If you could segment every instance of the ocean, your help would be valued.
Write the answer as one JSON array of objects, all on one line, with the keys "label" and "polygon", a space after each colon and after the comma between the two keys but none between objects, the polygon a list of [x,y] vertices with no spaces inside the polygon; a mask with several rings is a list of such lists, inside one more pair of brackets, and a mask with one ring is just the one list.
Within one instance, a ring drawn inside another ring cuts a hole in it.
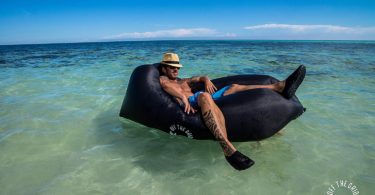
[{"label": "ocean", "polygon": [[[0,46],[0,194],[148,194],[326,194],[374,194],[375,187],[375,41],[196,41],[149,41],[94,43],[54,44]],[[209,140],[194,140],[179,136],[173,136],[131,121],[120,121],[118,116],[130,76],[134,68],[140,65],[160,62],[163,53],[168,51],[177,52],[184,67],[180,71],[181,77],[207,75],[211,78],[242,74],[266,74],[282,80],[301,64],[307,66],[307,76],[296,94],[307,111],[300,117],[288,124],[281,133],[260,142],[239,142],[233,143],[239,150],[255,161],[255,165],[249,169],[239,172],[233,169],[226,161],[218,144]]]}]

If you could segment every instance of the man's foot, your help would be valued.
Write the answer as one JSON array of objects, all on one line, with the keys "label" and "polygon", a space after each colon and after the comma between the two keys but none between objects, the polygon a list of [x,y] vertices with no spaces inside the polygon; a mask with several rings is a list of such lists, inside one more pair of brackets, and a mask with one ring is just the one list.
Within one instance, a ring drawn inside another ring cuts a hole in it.
[{"label": "man's foot", "polygon": [[228,156],[225,156],[226,159],[232,167],[233,167],[237,170],[244,170],[252,166],[255,162],[249,158],[238,151],[235,151],[232,155]]},{"label": "man's foot", "polygon": [[294,96],[297,89],[304,79],[306,72],[306,68],[304,65],[300,65],[285,81],[285,86],[282,92],[281,93],[285,98],[289,99]]}]

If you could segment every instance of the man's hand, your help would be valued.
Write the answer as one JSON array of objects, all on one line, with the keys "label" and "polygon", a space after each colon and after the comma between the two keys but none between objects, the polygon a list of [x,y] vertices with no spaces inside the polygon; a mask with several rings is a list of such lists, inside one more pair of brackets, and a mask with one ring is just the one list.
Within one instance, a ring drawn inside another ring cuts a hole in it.
[{"label": "man's hand", "polygon": [[187,82],[190,84],[191,83],[200,82],[204,82],[205,86],[205,91],[211,94],[213,94],[217,89],[216,87],[207,76],[198,76],[190,78],[189,78]]},{"label": "man's hand", "polygon": [[196,111],[190,104],[187,98],[185,96],[182,100],[182,102],[183,102],[185,106],[184,111],[185,113],[190,114],[190,112],[195,113]]},{"label": "man's hand", "polygon": [[216,87],[211,81],[208,77],[206,77],[205,82],[205,91],[211,94],[216,93],[214,92],[218,89]]}]

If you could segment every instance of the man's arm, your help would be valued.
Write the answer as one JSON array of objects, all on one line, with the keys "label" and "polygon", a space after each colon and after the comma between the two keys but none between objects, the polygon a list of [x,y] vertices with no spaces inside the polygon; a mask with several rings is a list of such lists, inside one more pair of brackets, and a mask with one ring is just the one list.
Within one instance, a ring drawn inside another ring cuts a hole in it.
[{"label": "man's arm", "polygon": [[187,80],[188,84],[190,85],[192,83],[201,82],[205,83],[205,91],[210,92],[208,93],[213,94],[217,89],[216,87],[207,76],[194,76],[196,77],[192,77],[188,79]]},{"label": "man's arm", "polygon": [[188,83],[204,82],[207,80],[209,80],[207,76],[195,76],[187,79],[188,81]]},{"label": "man's arm", "polygon": [[192,108],[187,98],[184,94],[180,86],[176,83],[171,82],[169,79],[163,76],[161,76],[160,79],[160,83],[163,89],[169,94],[179,99],[184,103],[185,107],[184,111],[189,114],[190,112],[195,113],[196,109]]}]

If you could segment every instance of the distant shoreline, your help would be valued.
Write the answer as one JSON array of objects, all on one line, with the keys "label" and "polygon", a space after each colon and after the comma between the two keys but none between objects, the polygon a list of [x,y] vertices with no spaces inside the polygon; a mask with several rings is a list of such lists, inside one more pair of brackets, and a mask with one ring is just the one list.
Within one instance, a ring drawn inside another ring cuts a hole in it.
[{"label": "distant shoreline", "polygon": [[220,41],[225,42],[242,42],[240,41],[249,42],[291,42],[312,43],[371,43],[369,44],[375,43],[375,40],[278,40],[268,39],[270,40],[264,39],[162,39],[158,40],[129,40],[107,41],[98,41],[76,42],[67,42],[45,43],[30,43],[8,44],[0,44],[0,48],[2,46],[14,46],[35,45],[53,45],[74,44],[92,44],[113,43],[138,42],[186,42],[184,41],[193,42],[198,42],[203,41],[207,42],[211,41],[216,42]]}]

